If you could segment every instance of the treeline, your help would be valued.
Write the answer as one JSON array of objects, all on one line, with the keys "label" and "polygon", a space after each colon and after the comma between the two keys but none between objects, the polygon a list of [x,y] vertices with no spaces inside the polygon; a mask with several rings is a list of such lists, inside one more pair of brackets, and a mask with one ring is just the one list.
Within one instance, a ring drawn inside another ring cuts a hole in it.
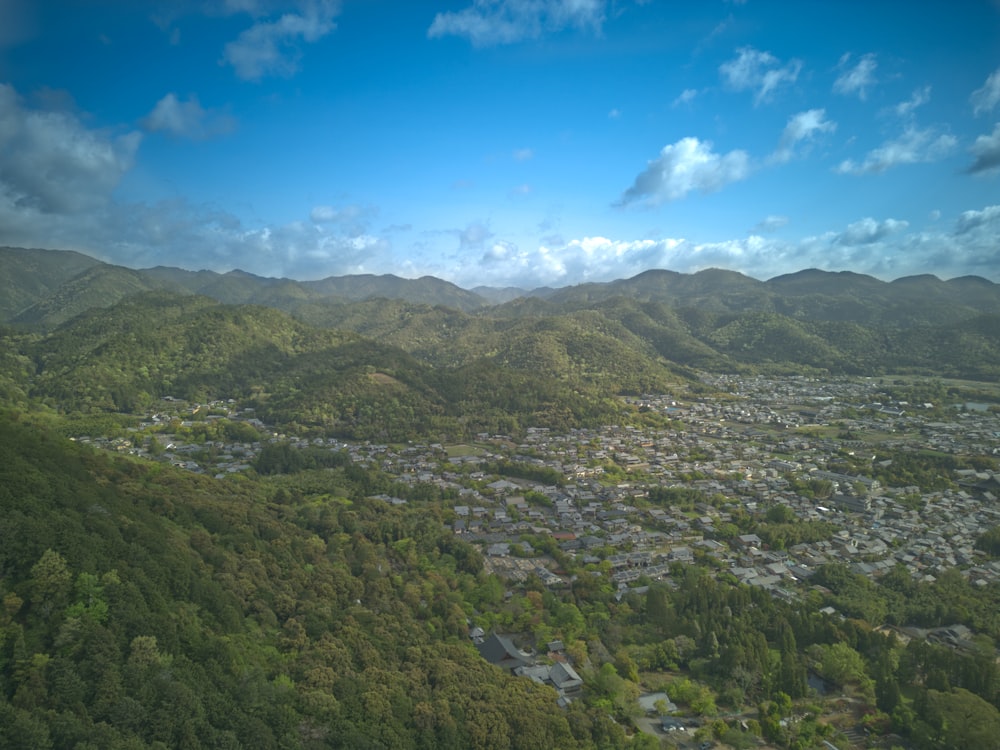
[{"label": "treeline", "polygon": [[251,465],[260,475],[291,474],[307,470],[344,467],[350,463],[350,458],[346,452],[318,446],[295,446],[286,441],[264,444]]},{"label": "treeline", "polygon": [[479,467],[481,471],[506,477],[523,479],[550,486],[562,486],[566,481],[562,472],[550,467],[528,463],[521,461],[499,460],[494,462],[482,462]]}]

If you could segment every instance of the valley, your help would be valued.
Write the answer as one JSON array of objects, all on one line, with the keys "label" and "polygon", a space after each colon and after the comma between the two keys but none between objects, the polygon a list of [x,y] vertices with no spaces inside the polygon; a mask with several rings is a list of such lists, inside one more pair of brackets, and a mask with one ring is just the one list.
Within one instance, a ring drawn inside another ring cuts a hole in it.
[{"label": "valley", "polygon": [[304,286],[253,277],[119,269],[73,256],[18,253],[4,256],[19,293],[0,333],[0,508],[0,744],[12,747],[123,747],[581,748],[963,748],[1000,734],[1000,413],[995,374],[1000,372],[996,285],[978,280],[909,279],[888,284],[864,277],[808,271],[763,283],[729,272],[648,273],[612,284],[539,291],[495,305],[454,292],[455,308],[414,297],[446,291],[436,281],[367,278]]}]

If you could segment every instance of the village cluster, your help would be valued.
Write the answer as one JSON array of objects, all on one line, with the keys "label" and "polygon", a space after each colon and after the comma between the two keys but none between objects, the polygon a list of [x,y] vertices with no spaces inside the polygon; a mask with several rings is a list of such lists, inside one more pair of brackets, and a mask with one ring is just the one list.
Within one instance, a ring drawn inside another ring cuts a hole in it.
[{"label": "village cluster", "polygon": [[[983,586],[1000,579],[1000,562],[987,560],[974,546],[977,536],[1000,523],[1000,472],[956,471],[953,488],[929,493],[912,486],[883,486],[864,472],[848,473],[842,464],[845,451],[872,460],[879,447],[970,455],[1000,455],[1000,414],[982,404],[966,404],[943,412],[932,404],[882,403],[874,399],[880,388],[873,379],[843,378],[712,376],[709,382],[728,396],[680,402],[667,395],[632,400],[641,409],[661,412],[671,418],[670,428],[649,429],[615,426],[558,433],[533,427],[521,441],[498,435],[479,435],[475,450],[453,451],[440,444],[385,445],[287,437],[271,433],[250,413],[233,402],[183,408],[211,410],[214,418],[244,419],[270,437],[251,443],[188,444],[161,429],[176,402],[169,402],[142,427],[158,428],[156,459],[220,477],[247,470],[266,439],[348,452],[354,462],[390,473],[403,482],[435,484],[457,498],[451,510],[452,531],[481,546],[490,571],[514,581],[537,575],[547,587],[561,587],[571,583],[552,557],[537,550],[524,538],[551,537],[563,552],[606,573],[621,591],[668,575],[671,565],[710,556],[719,571],[789,599],[820,565],[837,560],[874,579],[901,563],[917,579],[930,580],[948,568],[959,568],[972,583]],[[760,514],[777,504],[786,505],[797,520],[831,520],[839,529],[831,539],[770,550],[755,533],[720,539],[719,529],[737,512]],[[553,485],[490,474],[480,468],[501,460],[556,472],[565,481]],[[683,487],[699,491],[704,499],[685,510],[647,503],[649,487]],[[834,492],[823,501],[801,495],[791,486],[794,478],[828,480]],[[136,440],[101,441],[109,447],[148,454]]]}]

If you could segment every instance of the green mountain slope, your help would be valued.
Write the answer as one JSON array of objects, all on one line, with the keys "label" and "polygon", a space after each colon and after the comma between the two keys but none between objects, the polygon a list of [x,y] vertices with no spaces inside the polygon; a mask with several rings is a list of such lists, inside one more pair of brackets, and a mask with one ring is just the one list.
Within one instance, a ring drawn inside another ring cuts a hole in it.
[{"label": "green mountain slope", "polygon": [[120,459],[62,441],[41,426],[23,423],[0,415],[0,505],[5,509],[0,537],[0,746],[7,748],[303,748],[493,748],[595,748],[587,727],[596,721],[580,710],[575,734],[553,691],[489,666],[468,642],[464,601],[480,584],[481,557],[444,528],[435,503],[396,508],[363,497],[374,478],[350,467],[324,472],[315,490],[289,486],[287,479],[226,484],[156,465]]},{"label": "green mountain slope", "polygon": [[60,286],[84,271],[100,264],[97,260],[79,253],[62,251],[1,247],[0,252],[0,321],[9,321],[27,308],[52,295]]},{"label": "green mountain slope", "polygon": [[[395,346],[347,332],[311,327],[280,311],[267,307],[222,305],[204,297],[156,292],[131,297],[108,309],[88,311],[45,336],[11,335],[12,353],[4,359],[7,387],[64,412],[133,412],[147,409],[158,397],[169,396],[195,401],[234,398],[254,408],[267,422],[359,439],[400,440],[419,434],[494,431],[511,420],[554,427],[613,419],[620,408],[613,395],[663,389],[677,380],[664,365],[637,353],[638,342],[625,346],[613,335],[597,333],[590,321],[553,320],[542,325],[553,330],[510,334],[490,351],[466,349],[460,363],[434,366]],[[537,357],[559,353],[545,368]],[[563,368],[559,355],[572,365]]]},{"label": "green mountain slope", "polygon": [[[807,270],[761,282],[734,272],[710,269],[691,275],[653,269],[629,279],[564,288],[488,306],[483,297],[434,278],[407,280],[392,276],[352,276],[309,282],[262,278],[240,271],[220,274],[161,268],[136,271],[98,263],[55,286],[51,255],[36,262],[38,279],[23,286],[45,297],[17,314],[13,321],[45,331],[91,309],[105,309],[132,294],[152,290],[202,294],[230,304],[252,303],[293,313],[300,321],[316,328],[351,331],[381,345],[401,349],[429,368],[409,381],[401,376],[378,381],[379,398],[386,402],[404,396],[406,414],[412,409],[424,425],[436,416],[450,416],[447,395],[455,368],[474,367],[484,360],[497,369],[494,381],[526,372],[582,394],[591,402],[617,394],[665,388],[686,368],[732,371],[751,367],[785,371],[803,368],[840,373],[884,373],[898,370],[991,378],[1000,372],[1000,349],[979,320],[1000,314],[1000,286],[975,276],[943,281],[931,276],[912,276],[887,283],[861,274]],[[141,348],[136,350],[143,363],[123,351],[127,365],[118,376],[112,363],[93,373],[95,387],[107,391],[121,384],[125,391],[110,400],[119,406],[178,387],[193,394],[250,389],[249,376],[257,376],[256,392],[271,393],[266,381],[274,371],[283,385],[297,378],[326,394],[307,410],[309,424],[346,424],[338,414],[359,412],[358,399],[372,395],[374,385],[325,362],[310,349],[313,365],[298,359],[279,373],[275,352],[288,356],[287,345],[274,340],[257,351],[244,340],[239,357],[230,351],[222,362],[211,363],[212,353],[196,350],[198,365],[173,361],[146,384],[150,358]],[[325,407],[333,393],[313,371],[320,367],[341,378],[342,391],[354,394],[332,412]],[[51,384],[51,362],[39,371],[40,394],[65,400],[70,393]],[[242,337],[236,324],[217,332],[218,352]],[[4,389],[23,390],[23,377],[6,374]],[[279,411],[285,419],[303,411],[286,398]],[[15,278],[32,276],[22,251]],[[233,381],[230,365],[247,374]],[[363,366],[396,370],[372,360]],[[42,363],[47,354],[39,349],[32,358]],[[416,373],[408,363],[401,371]]]},{"label": "green mountain slope", "polygon": [[12,319],[13,323],[43,330],[51,329],[89,310],[105,308],[131,295],[164,288],[160,282],[151,281],[141,273],[123,267],[101,264],[90,268],[59,286],[55,292],[25,309]]}]

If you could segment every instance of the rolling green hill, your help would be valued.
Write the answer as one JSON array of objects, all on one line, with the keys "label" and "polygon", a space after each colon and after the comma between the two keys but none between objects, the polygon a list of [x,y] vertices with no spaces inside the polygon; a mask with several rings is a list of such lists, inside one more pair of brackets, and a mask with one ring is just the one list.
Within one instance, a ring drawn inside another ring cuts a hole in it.
[{"label": "rolling green hill", "polygon": [[151,292],[123,300],[111,308],[89,310],[45,335],[10,333],[11,349],[0,363],[7,390],[64,412],[137,412],[165,395],[195,401],[233,397],[256,409],[262,418],[276,424],[359,439],[402,439],[431,432],[463,435],[523,423],[555,427],[613,419],[619,408],[614,395],[666,389],[679,380],[665,364],[639,352],[637,341],[626,346],[614,332],[599,333],[595,320],[553,319],[518,325],[521,331],[492,335],[493,351],[472,350],[465,340],[462,358],[451,365],[436,365],[412,356],[385,337],[369,338],[335,329],[312,327],[272,307],[223,305],[201,296]]}]

